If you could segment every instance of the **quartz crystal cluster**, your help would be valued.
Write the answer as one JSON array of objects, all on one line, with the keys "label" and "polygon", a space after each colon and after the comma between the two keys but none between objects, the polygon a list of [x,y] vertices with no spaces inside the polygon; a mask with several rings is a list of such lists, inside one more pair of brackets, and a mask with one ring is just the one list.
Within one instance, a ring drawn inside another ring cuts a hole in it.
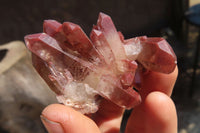
[{"label": "quartz crystal cluster", "polygon": [[39,33],[25,36],[25,40],[27,47],[32,53],[32,59],[33,65],[42,78],[43,78],[52,90],[56,93],[58,101],[66,105],[70,106],[83,113],[95,113],[98,109],[98,105],[102,98],[109,100],[122,107],[129,109],[137,105],[141,102],[141,98],[138,92],[133,89],[136,83],[135,73],[140,68],[144,68],[148,70],[164,73],[171,73],[174,69],[176,65],[176,57],[172,49],[165,39],[161,38],[149,38],[145,36],[137,37],[129,39],[124,39],[122,33],[117,31],[110,17],[104,13],[100,13],[97,23],[92,29],[89,39],[79,25],[69,22],[65,22],[62,24],[54,20],[45,20],[43,26],[43,33]]}]

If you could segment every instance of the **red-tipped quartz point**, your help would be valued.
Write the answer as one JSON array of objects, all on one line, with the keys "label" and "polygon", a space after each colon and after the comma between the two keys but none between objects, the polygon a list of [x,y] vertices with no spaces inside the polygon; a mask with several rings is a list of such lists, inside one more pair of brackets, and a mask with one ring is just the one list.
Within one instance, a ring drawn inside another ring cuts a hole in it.
[{"label": "red-tipped quartz point", "polygon": [[101,54],[99,54],[97,50],[94,47],[92,43],[85,33],[84,32],[79,25],[73,23],[67,22],[66,22],[62,24],[63,30],[64,34],[65,32],[65,36],[66,38],[68,43],[72,45],[71,46],[73,50],[78,52],[79,53],[85,58],[89,61],[97,65],[103,65],[105,62]]},{"label": "red-tipped quartz point", "polygon": [[126,56],[125,51],[123,47],[123,43],[121,41],[119,34],[116,29],[114,23],[113,24],[111,17],[103,13],[100,13],[99,16],[97,23],[97,27],[104,35],[109,45],[112,50],[116,60],[121,60],[126,59]]},{"label": "red-tipped quartz point", "polygon": [[43,24],[43,29],[44,33],[46,33],[51,36],[53,36],[57,33],[62,29],[62,24],[61,24],[58,22],[54,20],[45,20]]},{"label": "red-tipped quartz point", "polygon": [[67,42],[67,39],[62,29],[62,24],[61,24],[58,22],[54,20],[45,20],[43,24],[43,31],[50,36],[56,40],[61,48],[62,48],[63,51],[70,53],[74,55],[77,55],[70,49],[72,49],[71,45]]},{"label": "red-tipped quartz point", "polygon": [[125,68],[124,72],[125,71],[121,76],[121,82],[123,86],[123,88],[127,89],[125,88],[130,87],[134,86],[133,85],[135,74],[136,70],[138,66],[136,62],[134,61],[125,60],[123,61],[124,63],[124,70]]},{"label": "red-tipped quartz point", "polygon": [[74,50],[77,50],[79,53],[84,54],[88,54],[88,52],[92,49],[93,49],[92,43],[91,42],[84,32],[83,31],[80,26],[69,22],[65,22],[64,24],[63,22],[63,30],[69,43],[73,46]]},{"label": "red-tipped quartz point", "polygon": [[105,37],[101,31],[94,29],[93,29],[90,35],[91,40],[93,43],[93,44],[98,51],[104,58],[105,61],[108,66],[109,68],[109,66],[112,67],[113,71],[114,70],[116,66],[114,65],[117,65],[113,62],[115,62],[115,58],[111,48],[110,47]]},{"label": "red-tipped quartz point", "polygon": [[[43,58],[43,60],[49,59],[51,58],[47,56],[45,52],[49,50],[50,51],[52,51],[48,49],[55,49],[55,51],[62,51],[62,50],[56,41],[56,40],[51,37],[45,33],[37,33],[39,34],[34,34],[25,36],[25,41],[27,46],[31,52],[37,55],[41,58]],[[56,52],[51,52],[54,53]]]},{"label": "red-tipped quartz point", "polygon": [[165,39],[161,38],[160,38],[154,37],[156,38],[148,38],[141,41],[142,43],[143,48],[141,53],[138,57],[138,61],[146,68],[150,70],[165,73],[171,73],[175,68],[177,63],[177,59],[176,56],[171,47]]}]

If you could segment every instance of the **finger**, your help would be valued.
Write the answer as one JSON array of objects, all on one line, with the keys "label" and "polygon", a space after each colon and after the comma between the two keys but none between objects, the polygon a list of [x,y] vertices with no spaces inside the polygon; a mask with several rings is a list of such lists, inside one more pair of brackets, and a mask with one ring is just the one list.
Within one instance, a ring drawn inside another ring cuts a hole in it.
[{"label": "finger", "polygon": [[42,121],[47,129],[48,132],[51,133],[83,133],[81,132],[90,133],[100,133],[99,129],[98,128],[94,122],[89,118],[85,116],[71,108],[63,105],[57,104],[53,104],[48,106],[43,110],[41,117]]},{"label": "finger", "polygon": [[173,102],[168,96],[163,93],[159,92],[151,92],[146,98],[143,103],[133,110],[130,117],[129,118],[126,129],[126,133],[173,133],[177,133],[177,116],[175,106]]},{"label": "finger", "polygon": [[142,74],[141,81],[141,90],[139,90],[140,95],[141,93],[142,98],[146,97],[149,93],[155,91],[159,91],[164,93],[168,95],[169,96],[171,96],[173,88],[175,84],[178,74],[178,69],[177,66],[173,72],[169,74],[165,74],[151,71],[144,74]]},{"label": "finger", "polygon": [[105,99],[103,99],[100,104],[99,109],[94,115],[93,113],[92,119],[94,120],[101,131],[103,133],[110,133],[119,132],[121,124],[122,117],[124,112],[124,109],[109,101]]},{"label": "finger", "polygon": [[[173,87],[175,83],[178,74],[178,70],[177,68],[170,74],[165,74],[154,72],[150,72],[143,75],[142,76],[142,81],[140,93],[143,99],[147,96],[146,95],[153,91],[160,91],[168,95],[171,95]],[[99,111],[95,114],[93,115],[93,119],[99,127],[102,132],[116,130],[114,131],[119,131],[124,110],[124,109],[121,108],[110,102],[106,100],[102,100],[104,101],[101,103]],[[161,88],[166,88],[164,89],[159,89]]]}]

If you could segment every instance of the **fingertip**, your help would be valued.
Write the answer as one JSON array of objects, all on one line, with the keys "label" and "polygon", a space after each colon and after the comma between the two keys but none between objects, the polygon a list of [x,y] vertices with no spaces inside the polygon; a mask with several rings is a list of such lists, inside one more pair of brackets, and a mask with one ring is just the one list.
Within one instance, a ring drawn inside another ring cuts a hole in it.
[{"label": "fingertip", "polygon": [[[99,132],[99,130],[95,123],[92,120],[80,113],[71,108],[64,105],[58,104],[52,104],[48,106],[42,111],[42,120],[44,124],[48,131],[50,130],[51,132],[52,128],[59,127],[56,125],[60,124],[60,125],[66,133],[71,132],[69,133],[86,132],[91,133],[95,132]],[[52,133],[54,133],[53,131]],[[77,128],[78,127],[80,128]]]},{"label": "fingertip", "polygon": [[44,109],[41,114],[45,116],[48,116],[54,118],[52,117],[57,118],[56,114],[57,115],[58,114],[54,112],[57,112],[58,109],[62,109],[66,107],[60,107],[64,105],[56,104],[51,104],[46,107]]},{"label": "fingertip", "polygon": [[[144,105],[145,103],[145,108],[148,109],[148,113],[154,114],[158,116],[159,114],[160,116],[160,117],[164,118],[165,116],[169,116],[169,114],[172,114],[177,111],[176,110],[174,103],[170,97],[165,94],[161,92],[153,92],[149,94],[146,98],[144,102],[145,102]],[[168,117],[165,118],[168,119]]]},{"label": "fingertip", "polygon": [[[155,128],[158,132],[167,133],[176,133],[177,131],[177,116],[176,109],[174,103],[171,98],[166,95],[166,94],[159,92],[151,92],[146,98],[144,102],[144,107],[146,111],[146,115],[148,116],[147,123],[154,123],[152,124],[148,124],[151,126],[147,126],[148,130],[155,130]],[[154,132],[156,131],[151,131]]]}]

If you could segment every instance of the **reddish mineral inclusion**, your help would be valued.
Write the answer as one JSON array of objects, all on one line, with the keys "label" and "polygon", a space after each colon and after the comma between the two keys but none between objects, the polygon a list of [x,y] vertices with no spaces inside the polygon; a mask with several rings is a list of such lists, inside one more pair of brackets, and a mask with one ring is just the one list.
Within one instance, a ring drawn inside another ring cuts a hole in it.
[{"label": "reddish mineral inclusion", "polygon": [[98,109],[99,99],[105,98],[122,107],[129,109],[134,107],[141,102],[141,98],[138,92],[131,88],[133,88],[136,79],[134,78],[136,70],[140,67],[153,71],[164,73],[170,73],[175,69],[176,63],[176,56],[167,41],[162,38],[149,38],[145,36],[132,38],[130,39],[124,40],[122,33],[117,31],[110,17],[106,14],[100,13],[98,18],[97,25],[93,27],[89,39],[79,25],[69,22],[65,22],[62,24],[54,20],[45,20],[44,22],[43,29],[44,33],[33,34],[25,36],[25,40],[27,47],[32,53],[32,59],[34,67],[49,86],[57,95],[58,101],[63,103],[76,109],[83,113],[95,113]]}]

